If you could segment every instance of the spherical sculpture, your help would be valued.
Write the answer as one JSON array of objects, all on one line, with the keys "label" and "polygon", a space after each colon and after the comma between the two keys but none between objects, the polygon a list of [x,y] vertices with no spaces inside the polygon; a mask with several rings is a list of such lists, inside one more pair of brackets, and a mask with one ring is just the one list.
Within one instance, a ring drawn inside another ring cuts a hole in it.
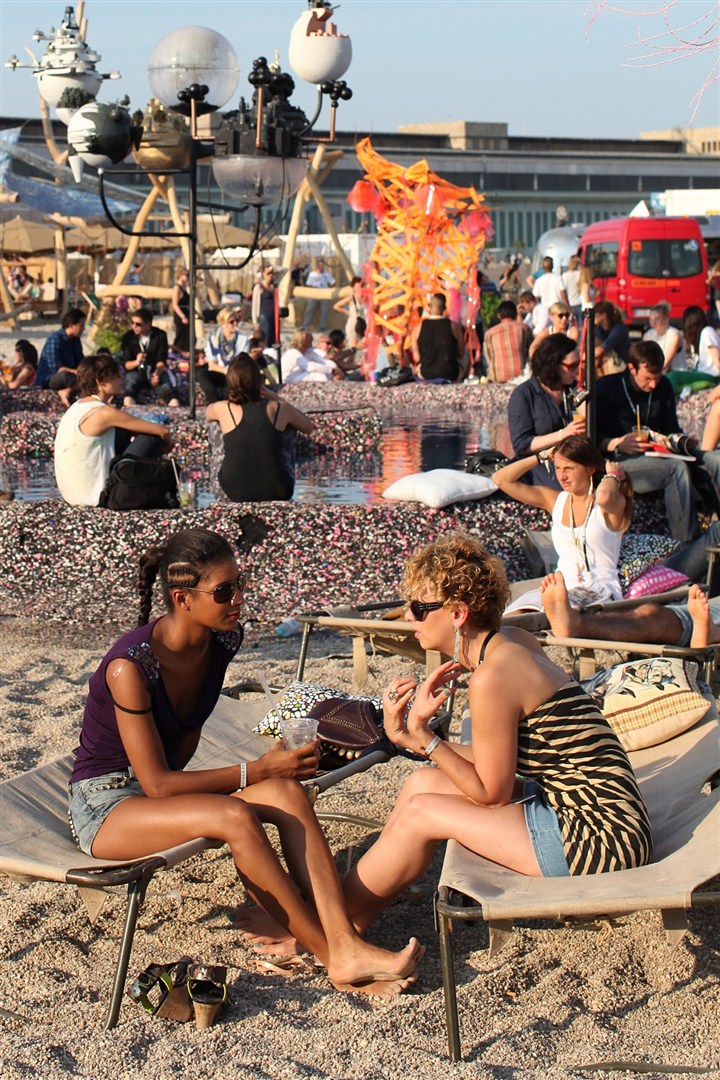
[{"label": "spherical sculpture", "polygon": [[330,20],[333,8],[325,9],[315,8],[304,12],[295,23],[291,32],[289,47],[289,60],[294,72],[303,80],[315,85],[340,79],[349,68],[352,58],[352,45],[348,35],[338,34],[335,26]]},{"label": "spherical sculpture", "polygon": [[238,85],[239,73],[236,55],[230,43],[220,34],[206,27],[193,26],[172,30],[160,40],[153,50],[148,67],[148,78],[153,94],[168,107],[189,115],[189,104],[180,102],[178,94],[195,84],[207,86],[208,90],[203,101],[197,103],[197,114],[212,112],[222,107],[233,95]]},{"label": "spherical sculpture", "polygon": [[68,126],[68,143],[71,150],[84,162],[96,168],[102,168],[122,162],[129,152],[137,130],[133,126],[130,115],[126,109],[120,106],[96,102],[90,102],[78,110],[72,117]]}]

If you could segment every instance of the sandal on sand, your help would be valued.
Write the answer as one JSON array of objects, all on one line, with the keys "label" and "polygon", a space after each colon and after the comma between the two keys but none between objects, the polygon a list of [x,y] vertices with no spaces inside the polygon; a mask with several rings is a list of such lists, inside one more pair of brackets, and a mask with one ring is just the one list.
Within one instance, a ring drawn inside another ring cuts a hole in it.
[{"label": "sandal on sand", "polygon": [[284,955],[276,956],[272,960],[259,957],[251,958],[248,966],[262,974],[276,974],[281,975],[307,973],[315,974],[324,970],[323,966],[315,957],[309,955]]},{"label": "sandal on sand", "polygon": [[193,1014],[192,1004],[188,998],[187,973],[191,958],[185,957],[173,964],[151,964],[141,972],[127,991],[127,996],[142,1007],[150,1015],[183,1022],[189,1021]]},{"label": "sandal on sand", "polygon": [[194,1007],[196,1025],[197,1029],[204,1029],[212,1026],[219,1012],[227,1006],[228,998],[226,981],[227,977],[227,969],[223,966],[210,966],[197,963],[191,965],[188,971],[188,993]]}]

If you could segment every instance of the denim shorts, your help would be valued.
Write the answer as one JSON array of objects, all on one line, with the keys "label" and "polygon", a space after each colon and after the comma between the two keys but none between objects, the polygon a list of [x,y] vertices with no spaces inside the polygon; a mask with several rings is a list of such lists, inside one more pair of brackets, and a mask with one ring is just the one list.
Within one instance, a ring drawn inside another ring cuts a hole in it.
[{"label": "denim shorts", "polygon": [[545,801],[541,788],[533,779],[523,779],[523,798],[528,800],[523,803],[526,824],[541,872],[543,877],[569,876],[569,870],[566,858],[557,814]]},{"label": "denim shorts", "polygon": [[82,780],[69,784],[69,823],[72,834],[79,847],[85,854],[92,855],[92,845],[100,828],[111,811],[124,800],[131,797],[145,797],[142,789],[131,768],[127,768],[103,775]]}]

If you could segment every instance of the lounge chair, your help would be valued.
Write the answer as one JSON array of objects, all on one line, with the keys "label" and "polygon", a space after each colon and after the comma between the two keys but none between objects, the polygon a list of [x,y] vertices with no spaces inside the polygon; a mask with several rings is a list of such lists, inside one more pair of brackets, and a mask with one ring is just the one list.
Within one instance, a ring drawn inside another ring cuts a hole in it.
[{"label": "lounge chair", "polygon": [[[425,666],[426,673],[430,674],[444,659],[438,651],[422,649],[415,637],[416,625],[401,619],[405,606],[399,599],[381,604],[331,607],[298,615],[296,620],[304,625],[295,679],[302,680],[311,635],[316,628],[325,628],[353,638],[353,691],[358,692],[364,687],[368,676],[368,661],[367,646],[374,652],[405,657]],[[650,601],[663,604],[680,602],[687,597],[687,587],[683,587],[637,600],[609,601],[587,605],[586,611],[622,611]],[[549,623],[543,611],[517,613],[503,617],[503,625],[519,627],[533,633],[549,632]],[[513,600],[539,585],[541,578],[511,583],[511,595]]]},{"label": "lounge chair", "polygon": [[[0,784],[0,817],[3,825],[0,841],[0,874],[20,882],[47,881],[77,887],[93,925],[97,919],[109,895],[103,890],[111,886],[127,886],[126,915],[105,1026],[108,1030],[117,1024],[139,910],[154,874],[170,869],[208,848],[221,846],[217,841],[202,838],[131,861],[99,860],[86,855],[76,847],[68,828],[67,787],[73,764],[73,754],[67,754],[43,766]],[[252,729],[268,710],[266,701],[238,702],[223,694],[205,726],[197,750],[188,768],[200,770],[258,758],[269,748],[268,737],[253,734]],[[384,751],[373,751],[339,769],[308,781],[309,794],[312,800],[329,787],[388,758]],[[345,820],[375,828],[383,824],[372,819],[334,813],[326,816],[333,820]]]},{"label": "lounge chair", "polygon": [[451,933],[452,920],[479,921],[488,923],[490,955],[498,951],[509,940],[515,919],[583,920],[618,916],[642,910],[660,909],[670,944],[676,944],[687,930],[687,909],[720,904],[720,891],[693,891],[720,873],[720,784],[703,797],[700,789],[720,771],[720,726],[715,701],[705,718],[689,730],[657,746],[629,754],[652,820],[656,860],[646,867],[597,875],[555,878],[531,878],[502,867],[470,852],[456,841],[448,842],[435,903],[440,948],[450,1060],[457,1061],[461,1056],[460,1038]]}]

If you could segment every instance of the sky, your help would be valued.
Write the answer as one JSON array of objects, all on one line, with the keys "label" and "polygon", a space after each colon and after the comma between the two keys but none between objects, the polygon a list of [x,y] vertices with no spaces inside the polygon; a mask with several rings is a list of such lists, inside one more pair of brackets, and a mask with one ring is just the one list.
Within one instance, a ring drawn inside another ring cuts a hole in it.
[{"label": "sky", "polygon": [[[353,100],[339,105],[338,126],[343,131],[394,131],[401,124],[463,120],[507,123],[511,135],[635,138],[640,131],[720,124],[720,82],[707,89],[693,121],[693,97],[705,82],[717,53],[694,51],[689,58],[655,67],[623,66],[646,49],[636,39],[663,33],[662,7],[669,0],[615,0],[615,6],[656,13],[639,18],[604,9],[590,26],[596,4],[575,0],[344,0],[334,17],[339,29],[353,39],[353,62],[345,78],[353,90]],[[108,102],[128,93],[133,109],[144,107],[150,95],[145,69],[154,46],[169,29],[200,23],[224,34],[236,50],[241,71],[238,93],[250,96],[247,74],[255,56],[272,58],[277,47],[284,68],[288,69],[287,48],[291,25],[306,8],[305,0],[108,0],[87,0],[88,44],[102,55],[101,71],[120,70],[123,79],[104,84],[97,98]],[[0,0],[0,59],[4,62],[14,53],[25,60],[25,47],[42,52],[31,36],[37,28],[47,32],[62,21],[65,0]],[[36,86],[29,70],[0,69],[0,116],[39,116]],[[675,0],[667,16],[674,27],[687,27],[698,19],[703,30],[720,12],[715,0]],[[293,101],[312,114],[316,91],[299,80]],[[685,38],[698,32],[685,28]]]}]

